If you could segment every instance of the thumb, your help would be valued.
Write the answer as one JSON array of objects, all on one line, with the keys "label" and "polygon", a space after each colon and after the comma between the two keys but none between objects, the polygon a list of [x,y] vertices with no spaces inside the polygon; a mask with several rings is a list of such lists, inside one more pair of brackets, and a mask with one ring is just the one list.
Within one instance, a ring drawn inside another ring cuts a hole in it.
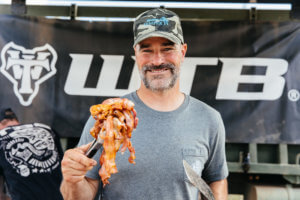
[{"label": "thumb", "polygon": [[89,142],[91,143],[88,143],[84,145],[78,147],[78,149],[82,151],[84,154],[86,152],[93,142]]}]

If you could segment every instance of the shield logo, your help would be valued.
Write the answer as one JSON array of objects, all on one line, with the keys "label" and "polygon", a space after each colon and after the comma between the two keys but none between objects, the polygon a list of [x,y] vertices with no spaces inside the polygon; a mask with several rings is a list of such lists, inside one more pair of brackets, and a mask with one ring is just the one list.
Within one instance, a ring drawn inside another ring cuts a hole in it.
[{"label": "shield logo", "polygon": [[2,65],[0,68],[1,73],[9,80],[13,83],[14,92],[17,97],[19,101],[23,106],[27,106],[31,105],[33,100],[38,93],[40,84],[56,74],[56,70],[55,66],[57,59],[57,54],[53,47],[46,43],[44,46],[31,49],[26,49],[23,47],[10,42],[4,46],[1,53],[1,57]]}]

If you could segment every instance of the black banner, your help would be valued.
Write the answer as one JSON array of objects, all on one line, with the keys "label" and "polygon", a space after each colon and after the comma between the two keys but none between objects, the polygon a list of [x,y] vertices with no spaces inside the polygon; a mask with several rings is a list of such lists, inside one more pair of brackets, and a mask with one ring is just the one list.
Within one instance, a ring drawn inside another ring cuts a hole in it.
[{"label": "black banner", "polygon": [[[85,122],[89,116],[89,106],[100,103],[105,99],[111,97],[121,96],[138,88],[140,83],[138,71],[135,65],[133,47],[132,22],[89,22],[69,21],[38,18],[28,18],[8,16],[0,16],[0,48],[1,52],[0,69],[0,82],[1,86],[0,99],[0,107],[12,107],[23,123],[32,122],[42,122],[51,126],[63,137],[79,137]],[[184,62],[181,68],[181,90],[203,101],[217,109],[222,115],[225,125],[228,142],[283,143],[300,143],[300,122],[300,109],[299,104],[300,92],[300,68],[296,65],[300,64],[300,34],[299,30],[300,24],[296,22],[260,22],[256,23],[240,22],[192,22],[184,21],[182,25],[185,39],[188,45],[188,51]]]}]

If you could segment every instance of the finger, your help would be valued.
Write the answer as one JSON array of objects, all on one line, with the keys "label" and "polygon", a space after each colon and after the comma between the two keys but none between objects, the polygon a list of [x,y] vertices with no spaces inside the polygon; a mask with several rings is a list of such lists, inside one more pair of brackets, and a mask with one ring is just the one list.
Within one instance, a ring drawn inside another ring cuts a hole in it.
[{"label": "finger", "polygon": [[89,143],[78,147],[78,149],[82,151],[84,153],[88,150],[91,145],[92,145],[93,141]]},{"label": "finger", "polygon": [[96,161],[85,156],[79,148],[74,148],[76,149],[71,149],[66,151],[62,161],[62,164],[65,166],[69,166],[72,162],[69,161],[73,161],[78,165],[82,165],[86,167],[93,166],[94,166],[98,163]]},{"label": "finger", "polygon": [[76,176],[77,175],[71,175],[71,176],[67,174],[63,174],[63,179],[68,182],[74,183],[82,181],[85,177],[84,175],[80,175]]},{"label": "finger", "polygon": [[86,172],[82,171],[74,170],[70,168],[66,169],[62,168],[62,172],[64,173],[62,173],[64,177],[81,177],[83,178],[85,176]]},{"label": "finger", "polygon": [[98,163],[94,160],[95,159],[89,158],[84,154],[77,154],[75,157],[75,154],[73,158],[72,156],[71,159],[85,166],[94,166]]},{"label": "finger", "polygon": [[[83,180],[87,171],[92,169],[92,166],[88,167],[83,166],[80,164],[73,161],[69,159],[64,159],[62,163],[62,168],[61,166],[62,173],[64,180],[68,181],[69,182],[75,183]],[[66,162],[67,164],[67,165],[65,164]]]},{"label": "finger", "polygon": [[84,176],[74,176],[67,178],[69,182],[73,182],[74,183],[79,182],[84,179]]},{"label": "finger", "polygon": [[77,162],[69,158],[67,158],[62,161],[62,167],[68,170],[75,171],[77,171],[73,173],[77,175],[81,174],[85,174],[88,171],[92,169],[95,166],[93,165],[89,165],[87,166]]}]

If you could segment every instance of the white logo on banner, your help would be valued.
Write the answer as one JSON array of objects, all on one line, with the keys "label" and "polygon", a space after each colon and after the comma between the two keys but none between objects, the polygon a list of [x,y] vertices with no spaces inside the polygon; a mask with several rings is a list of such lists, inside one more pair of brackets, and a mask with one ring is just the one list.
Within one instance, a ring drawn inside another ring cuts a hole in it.
[{"label": "white logo on banner", "polygon": [[2,50],[1,55],[2,66],[0,67],[0,71],[13,83],[14,91],[20,102],[24,106],[29,106],[38,93],[40,84],[42,83],[54,75],[55,75],[56,71],[55,64],[57,60],[57,54],[55,50],[48,44],[41,47],[37,47],[33,49],[26,49],[23,47],[10,42],[4,46]]},{"label": "white logo on banner", "polygon": [[[222,64],[222,69],[217,88],[216,99],[237,100],[275,100],[281,97],[284,89],[285,81],[283,75],[288,71],[288,63],[285,59],[269,58],[226,58],[186,57],[181,67],[180,82],[181,91],[182,91],[190,95],[197,67],[206,66],[216,67],[221,60]],[[115,89],[119,77],[124,57],[123,55],[99,55],[104,60],[101,72],[97,84],[95,88],[85,88],[85,83],[92,63],[93,55],[91,54],[70,54],[72,61],[66,83],[65,88],[65,92],[70,95],[97,96],[122,96],[139,88],[140,83],[139,72],[135,63],[128,89]],[[262,75],[251,74],[249,75],[244,75],[241,73],[244,66],[264,66],[266,72]],[[239,84],[259,84],[263,85],[262,91],[253,92],[245,91],[238,91]]]},{"label": "white logo on banner", "polygon": [[138,88],[140,84],[140,81],[137,67],[135,64],[128,89],[115,89],[118,80],[121,69],[124,56],[120,55],[101,55],[101,58],[104,60],[99,78],[97,84],[95,88],[86,88],[84,87],[91,65],[93,55],[89,54],[70,54],[72,60],[70,70],[66,82],[64,90],[67,94],[72,95],[95,96],[122,96]]},{"label": "white logo on banner", "polygon": [[[85,88],[84,86],[90,69],[93,56],[92,54],[70,54],[72,60],[70,68],[64,89],[67,94],[72,95],[95,96],[122,96],[139,88],[140,84],[140,79],[137,65],[135,62],[128,89],[116,89],[117,82],[119,77],[124,57],[123,55],[99,55],[104,60],[99,78],[97,84],[95,88]],[[181,67],[181,73],[180,77],[181,91],[185,92],[186,94],[190,94],[196,70],[197,65],[202,64],[213,64],[215,60],[210,60],[206,58],[192,58],[186,57]],[[135,60],[134,55],[131,59]]]},{"label": "white logo on banner", "polygon": [[291,89],[288,93],[288,97],[290,100],[291,101],[295,102],[299,100],[300,99],[300,95],[299,91],[295,89]]},{"label": "white logo on banner", "polygon": [[[281,97],[285,84],[285,80],[282,76],[287,72],[288,68],[288,62],[283,59],[267,58],[220,58],[220,60],[223,64],[220,78],[219,83],[217,90],[216,99],[243,100],[275,100]],[[244,66],[266,66],[266,73],[263,75],[244,75],[241,73]],[[263,84],[263,90],[259,92],[244,92],[238,91],[238,86],[243,83],[248,84]]]}]

